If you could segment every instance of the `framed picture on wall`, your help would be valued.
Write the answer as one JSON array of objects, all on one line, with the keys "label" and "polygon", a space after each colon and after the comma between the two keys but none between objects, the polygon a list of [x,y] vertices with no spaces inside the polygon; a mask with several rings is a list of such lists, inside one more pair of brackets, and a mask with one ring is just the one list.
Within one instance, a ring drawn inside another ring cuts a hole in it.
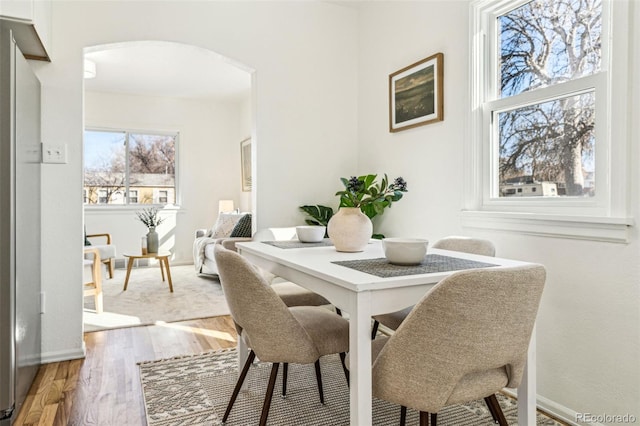
[{"label": "framed picture on wall", "polygon": [[242,191],[247,192],[252,191],[252,178],[251,155],[251,138],[247,138],[241,142],[241,164],[242,186]]},{"label": "framed picture on wall", "polygon": [[389,76],[389,108],[390,132],[395,132],[444,120],[443,95],[443,53],[437,53],[429,57],[395,72]]}]

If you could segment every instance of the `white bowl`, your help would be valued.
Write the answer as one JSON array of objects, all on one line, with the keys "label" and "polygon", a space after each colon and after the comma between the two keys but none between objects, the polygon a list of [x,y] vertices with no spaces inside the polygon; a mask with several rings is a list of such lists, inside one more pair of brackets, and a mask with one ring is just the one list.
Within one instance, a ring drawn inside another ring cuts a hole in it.
[{"label": "white bowl", "polygon": [[326,228],[325,226],[309,226],[296,226],[296,233],[299,241],[304,242],[319,242],[323,240],[325,234]]},{"label": "white bowl", "polygon": [[423,261],[427,251],[428,240],[416,238],[384,238],[382,241],[385,257],[389,260],[390,263],[400,265],[415,265],[419,264]]}]

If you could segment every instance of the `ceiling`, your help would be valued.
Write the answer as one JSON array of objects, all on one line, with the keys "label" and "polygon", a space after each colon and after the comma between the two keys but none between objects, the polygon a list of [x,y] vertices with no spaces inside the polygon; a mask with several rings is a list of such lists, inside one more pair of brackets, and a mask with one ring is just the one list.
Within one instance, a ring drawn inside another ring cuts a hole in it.
[{"label": "ceiling", "polygon": [[223,100],[238,100],[250,97],[251,77],[250,71],[211,51],[193,46],[168,42],[128,42],[86,49],[85,58],[95,63],[96,77],[84,80],[85,90],[90,91],[124,93],[138,95],[203,99],[212,98]]}]

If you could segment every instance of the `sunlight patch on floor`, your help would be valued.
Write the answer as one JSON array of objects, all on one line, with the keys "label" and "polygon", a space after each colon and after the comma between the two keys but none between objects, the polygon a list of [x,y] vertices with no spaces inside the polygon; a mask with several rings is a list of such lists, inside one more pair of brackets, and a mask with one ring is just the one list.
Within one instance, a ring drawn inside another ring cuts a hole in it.
[{"label": "sunlight patch on floor", "polygon": [[83,312],[83,321],[85,325],[90,325],[107,328],[141,325],[141,321],[139,317],[119,314],[105,311],[103,313],[99,314],[94,311],[85,309]]},{"label": "sunlight patch on floor", "polygon": [[178,324],[174,323],[167,323],[163,321],[156,321],[155,325],[176,329],[177,330],[189,332],[215,338],[217,339],[224,340],[231,342],[236,342],[236,339],[229,333],[216,330],[206,329]]}]

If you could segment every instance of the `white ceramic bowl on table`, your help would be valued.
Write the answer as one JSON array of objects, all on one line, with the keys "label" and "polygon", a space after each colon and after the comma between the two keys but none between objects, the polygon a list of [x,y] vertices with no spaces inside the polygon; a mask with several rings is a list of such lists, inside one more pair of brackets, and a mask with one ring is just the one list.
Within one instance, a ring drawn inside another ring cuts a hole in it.
[{"label": "white ceramic bowl on table", "polygon": [[314,242],[318,242],[322,241],[325,235],[326,227],[324,226],[316,226],[311,225],[307,226],[296,226],[296,233],[299,241],[307,243]]},{"label": "white ceramic bowl on table", "polygon": [[416,265],[421,263],[424,259],[426,255],[429,240],[416,238],[384,238],[382,241],[385,257],[388,259],[390,263],[400,265]]}]

